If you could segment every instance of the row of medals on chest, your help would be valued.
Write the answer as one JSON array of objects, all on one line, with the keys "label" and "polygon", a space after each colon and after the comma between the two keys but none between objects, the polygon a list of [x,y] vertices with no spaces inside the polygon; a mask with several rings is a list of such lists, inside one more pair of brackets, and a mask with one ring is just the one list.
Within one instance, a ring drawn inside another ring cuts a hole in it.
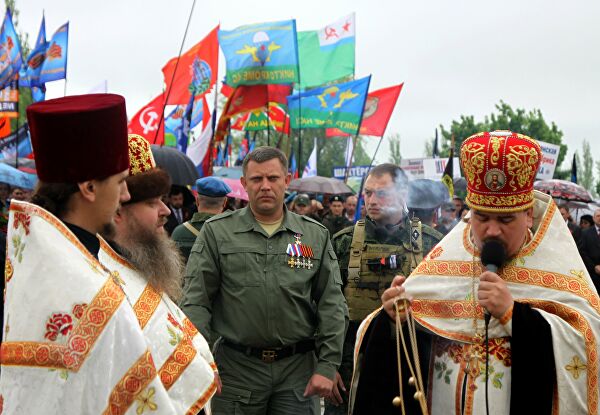
[{"label": "row of medals on chest", "polygon": [[301,240],[302,234],[294,234],[294,243],[288,243],[286,253],[288,256],[287,264],[288,264],[290,268],[294,268],[299,269],[299,268],[308,269],[312,269],[314,265],[312,261],[314,258],[314,252],[311,246],[303,243]]}]

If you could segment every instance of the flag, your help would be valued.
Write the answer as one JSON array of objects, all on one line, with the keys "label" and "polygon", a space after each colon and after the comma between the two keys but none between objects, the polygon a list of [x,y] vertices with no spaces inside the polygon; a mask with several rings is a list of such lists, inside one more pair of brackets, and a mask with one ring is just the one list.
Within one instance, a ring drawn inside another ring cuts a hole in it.
[{"label": "flag", "polygon": [[193,141],[187,148],[186,155],[191,159],[199,173],[200,177],[204,177],[209,175],[211,153],[209,150],[213,134],[213,129],[212,125],[209,121],[205,126],[200,136]]},{"label": "flag", "polygon": [[292,149],[290,157],[289,170],[290,175],[291,173],[291,180],[296,179],[299,177],[297,163],[293,149]]},{"label": "flag", "polygon": [[454,195],[453,176],[453,166],[454,152],[454,148],[451,148],[449,158],[446,164],[442,177],[441,181],[445,184],[448,189],[449,194],[451,199]]},{"label": "flag", "polygon": [[0,159],[3,159],[19,157],[19,158],[28,157],[33,152],[28,131],[28,125],[26,124],[19,128],[18,133],[13,133],[5,137],[0,140]]},{"label": "flag", "polygon": [[0,89],[4,89],[18,74],[22,65],[21,49],[18,36],[14,27],[10,10],[7,7],[5,18],[3,22],[0,34]]},{"label": "flag", "polygon": [[314,146],[307,163],[304,169],[302,176],[303,178],[307,177],[316,176],[317,174],[317,139],[315,136],[314,141]]},{"label": "flag", "polygon": [[35,87],[31,87],[31,91],[32,97],[34,103],[38,102],[43,101],[45,100],[45,96],[46,90],[45,86],[41,86],[39,87],[33,86]]},{"label": "flag", "polygon": [[5,88],[0,91],[0,116],[6,116],[4,117],[14,118],[18,117],[18,102],[19,98],[18,81],[13,79]]},{"label": "flag", "polygon": [[[209,92],[217,80],[218,64],[218,39],[217,35],[219,27],[218,25],[203,39],[198,43],[180,56],[178,65],[177,62],[177,57],[170,59],[162,69],[168,94],[168,100],[167,104],[185,104],[189,101],[191,93],[199,97]],[[177,65],[177,73],[174,72]]]},{"label": "flag", "polygon": [[345,162],[346,170],[348,171],[352,165],[353,161],[354,155],[353,137],[348,137],[347,140],[347,144],[345,154]]},{"label": "flag", "polygon": [[288,97],[288,106],[292,128],[337,128],[344,132],[351,134],[358,134],[370,82],[370,76],[358,80],[340,84],[318,88],[297,94]]},{"label": "flag", "polygon": [[179,132],[183,125],[183,119],[185,111],[186,105],[179,105],[174,108],[169,115],[165,117],[164,124],[164,140],[163,145],[170,147],[177,147],[177,140],[179,136]]},{"label": "flag", "polygon": [[237,165],[241,165],[244,159],[248,153],[249,151],[249,143],[250,139],[248,130],[245,134],[240,144],[240,146],[238,154],[238,158],[236,164]]},{"label": "flag", "polygon": [[48,44],[45,57],[40,74],[39,82],[44,83],[61,79],[66,79],[68,48],[68,40],[69,22],[67,22],[56,31]]},{"label": "flag", "polygon": [[[360,130],[360,135],[374,136],[383,137],[388,123],[391,116],[400,93],[403,87],[403,84],[398,85],[378,90],[368,94],[363,113]],[[326,133],[327,137],[347,136],[348,134],[338,129],[327,128]]]},{"label": "flag", "polygon": [[578,183],[577,168],[576,152],[575,154],[574,152],[572,163],[571,178],[571,182],[575,183],[576,184]]},{"label": "flag", "polygon": [[436,127],[435,132],[435,136],[432,148],[432,158],[439,158],[438,139],[438,131]]},{"label": "flag", "polygon": [[355,14],[353,13],[332,23],[317,31],[308,31],[298,32],[298,45],[300,76],[300,83],[302,88],[318,86],[347,77],[354,77],[355,63]]},{"label": "flag", "polygon": [[287,95],[292,91],[290,85],[254,85],[252,86],[240,86],[235,88],[229,97],[221,114],[217,128],[215,137],[218,142],[226,135],[230,125],[230,121],[233,116],[240,113],[260,109],[267,106],[269,102],[285,103]]},{"label": "flag", "polygon": [[36,42],[33,49],[27,58],[26,63],[21,69],[19,79],[19,86],[22,87],[31,87],[29,88],[44,86],[39,82],[40,74],[45,57],[48,44],[46,41],[45,22],[45,18],[43,15]]},{"label": "flag", "polygon": [[177,148],[180,152],[185,153],[187,149],[191,127],[192,112],[194,104],[194,95],[192,94],[189,102],[185,109],[182,119],[181,129],[179,130],[179,134],[177,138]]},{"label": "flag", "polygon": [[243,26],[229,31],[219,30],[219,42],[226,59],[226,76],[227,82],[230,86],[264,84],[276,84],[298,82],[298,56],[295,20],[261,23]]},{"label": "flag", "polygon": [[161,93],[150,102],[140,109],[130,120],[128,126],[128,133],[142,136],[152,144],[162,145],[164,142],[164,125],[161,121],[161,114],[163,113],[164,95]]},{"label": "flag", "polygon": [[268,112],[263,108],[256,109],[243,114],[237,118],[235,122],[231,125],[231,129],[242,131],[261,131],[269,129],[275,131],[289,134],[289,117],[284,106],[278,103],[270,102],[268,105]]},{"label": "flag", "polygon": [[10,122],[10,118],[5,116],[0,116],[0,138],[3,138],[7,136],[11,133]]}]

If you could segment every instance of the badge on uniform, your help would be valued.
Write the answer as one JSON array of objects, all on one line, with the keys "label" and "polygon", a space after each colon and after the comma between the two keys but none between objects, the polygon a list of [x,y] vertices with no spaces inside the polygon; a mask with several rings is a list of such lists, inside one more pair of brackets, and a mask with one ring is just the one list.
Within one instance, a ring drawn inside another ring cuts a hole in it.
[{"label": "badge on uniform", "polygon": [[295,242],[288,244],[286,252],[289,257],[287,262],[290,268],[299,268],[312,269],[313,265],[312,259],[314,258],[314,254],[312,248],[308,245],[302,243],[301,239],[302,235],[300,234],[294,234]]}]

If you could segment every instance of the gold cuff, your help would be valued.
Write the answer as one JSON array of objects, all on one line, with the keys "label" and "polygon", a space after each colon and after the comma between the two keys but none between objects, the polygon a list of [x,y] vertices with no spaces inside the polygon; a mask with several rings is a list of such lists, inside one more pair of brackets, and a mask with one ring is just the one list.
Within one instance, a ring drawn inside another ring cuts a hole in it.
[{"label": "gold cuff", "polygon": [[507,324],[512,318],[513,312],[514,302],[503,315],[499,320],[499,322],[503,325]]}]

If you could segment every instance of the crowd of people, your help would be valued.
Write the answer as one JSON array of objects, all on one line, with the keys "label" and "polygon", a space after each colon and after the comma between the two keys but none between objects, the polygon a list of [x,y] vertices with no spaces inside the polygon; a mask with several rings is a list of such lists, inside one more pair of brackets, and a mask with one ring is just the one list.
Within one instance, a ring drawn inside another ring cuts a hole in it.
[{"label": "crowd of people", "polygon": [[[39,181],[30,197],[13,191],[8,218],[0,381],[0,414],[33,414],[159,413],[164,414],[321,414],[323,400],[325,414],[418,414],[422,413],[503,414],[598,413],[598,336],[600,332],[600,302],[595,285],[600,279],[600,210],[574,224],[565,206],[558,207],[550,197],[532,190],[542,151],[534,139],[507,131],[483,132],[463,140],[460,163],[467,181],[466,198],[450,198],[443,184],[428,180],[411,180],[398,165],[384,163],[370,168],[359,195],[290,194],[287,155],[273,147],[257,147],[243,159],[241,183],[248,194],[248,203],[228,198],[231,188],[216,176],[197,180],[194,191],[173,185],[167,172],[156,166],[147,140],[127,133],[124,98],[113,94],[66,97],[31,105],[27,110]],[[3,202],[10,190],[2,187]]]}]

